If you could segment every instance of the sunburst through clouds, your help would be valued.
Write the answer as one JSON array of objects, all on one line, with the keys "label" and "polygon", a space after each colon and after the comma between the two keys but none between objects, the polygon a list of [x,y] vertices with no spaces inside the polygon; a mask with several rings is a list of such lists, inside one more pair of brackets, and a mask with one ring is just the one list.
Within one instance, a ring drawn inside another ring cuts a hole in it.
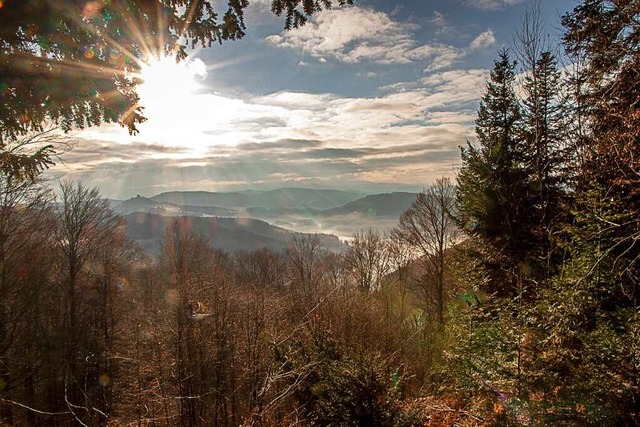
[{"label": "sunburst through clouds", "polygon": [[200,81],[207,76],[206,67],[201,60],[188,58],[178,62],[171,56],[162,56],[153,58],[142,65],[139,77],[142,82],[138,88],[138,92],[140,99],[140,105],[144,108],[143,112],[149,123],[149,128],[162,128],[173,123],[181,114],[180,109],[196,103],[197,92],[201,87]]},{"label": "sunburst through clouds", "polygon": [[[194,89],[195,82],[189,79],[185,80],[191,83],[188,87],[184,85],[185,77],[190,67],[178,60],[185,57],[184,48],[177,40],[183,40],[189,29],[188,25],[194,10],[185,10],[182,14],[184,21],[179,32],[168,32],[167,11],[163,10],[160,3],[156,4],[155,11],[138,11],[148,19],[146,20],[132,18],[124,20],[124,25],[115,29],[116,34],[122,34],[127,42],[123,44],[110,36],[103,27],[107,26],[114,15],[125,16],[132,14],[126,5],[102,0],[87,1],[82,10],[82,23],[87,31],[102,39],[106,44],[103,49],[86,46],[81,59],[91,61],[103,56],[106,63],[99,71],[114,72],[119,77],[135,85],[141,101],[123,115],[120,121],[127,122],[127,116],[141,107],[149,109],[157,102],[167,98],[166,93],[174,96],[182,90]],[[203,67],[198,73],[202,75],[207,75]],[[156,31],[148,27],[157,26]]]},{"label": "sunburst through clouds", "polygon": [[[204,146],[200,139],[188,136],[191,121],[185,111],[185,106],[198,105],[197,95],[207,74],[205,63],[195,57],[197,50],[186,53],[186,42],[197,40],[199,35],[192,33],[189,26],[193,21],[198,2],[192,2],[190,9],[180,5],[176,14],[182,18],[180,23],[170,25],[174,30],[168,31],[166,17],[174,15],[162,9],[160,1],[154,10],[145,11],[146,20],[127,19],[127,25],[117,31],[123,31],[129,43],[127,47],[102,33],[101,22],[110,17],[107,9],[112,8],[119,16],[127,16],[126,5],[98,0],[87,2],[82,11],[82,19],[88,30],[97,36],[103,36],[106,44],[106,64],[100,68],[100,72],[116,73],[116,78],[125,83],[118,85],[120,93],[134,88],[139,99],[118,120],[123,124],[131,123],[140,114],[144,119],[134,127],[142,132],[145,140],[186,149],[192,154],[202,152]],[[97,59],[99,53],[88,47],[81,61]],[[126,138],[118,131],[120,142],[126,143]],[[103,96],[119,96],[117,92]],[[209,40],[200,39],[203,45]],[[86,69],[90,73],[98,70]],[[149,26],[158,26],[155,30]]]}]

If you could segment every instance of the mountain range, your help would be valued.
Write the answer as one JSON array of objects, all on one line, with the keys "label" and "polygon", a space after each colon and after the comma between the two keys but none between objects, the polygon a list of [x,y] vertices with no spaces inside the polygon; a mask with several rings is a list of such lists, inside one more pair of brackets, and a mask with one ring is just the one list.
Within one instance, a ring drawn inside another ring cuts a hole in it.
[{"label": "mountain range", "polygon": [[268,191],[247,191],[223,193],[217,192],[194,191],[166,192],[149,198],[138,196],[121,202],[110,201],[117,212],[125,216],[128,222],[127,232],[130,237],[136,240],[150,253],[157,253],[165,230],[172,216],[188,216],[196,231],[209,239],[214,246],[230,251],[241,250],[251,250],[267,247],[277,250],[284,249],[293,236],[304,234],[322,234],[322,243],[327,249],[340,250],[345,247],[339,239],[347,239],[357,231],[368,228],[383,230],[396,226],[399,216],[415,201],[416,193],[400,192],[370,195],[346,191],[287,188]]},{"label": "mountain range", "polygon": [[320,210],[334,208],[363,197],[362,193],[323,189],[280,188],[275,190],[263,191],[248,190],[237,192],[229,192],[183,191],[165,192],[150,198],[156,202],[169,203],[173,205],[231,208],[263,207],[268,208],[316,209]]}]

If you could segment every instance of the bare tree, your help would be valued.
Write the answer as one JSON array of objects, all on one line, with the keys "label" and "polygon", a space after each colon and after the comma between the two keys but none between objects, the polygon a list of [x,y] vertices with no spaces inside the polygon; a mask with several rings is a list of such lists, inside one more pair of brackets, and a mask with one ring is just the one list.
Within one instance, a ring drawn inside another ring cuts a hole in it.
[{"label": "bare tree", "polygon": [[322,247],[320,240],[317,235],[310,236],[294,237],[286,251],[286,257],[292,270],[294,276],[294,280],[298,282],[304,293],[310,295],[314,290],[316,283],[318,271],[318,265],[321,258]]},{"label": "bare tree", "polygon": [[[71,412],[73,407],[94,407],[86,401],[89,397],[85,389],[85,384],[95,384],[97,379],[87,377],[94,374],[88,365],[96,363],[93,345],[88,343],[94,339],[88,333],[85,314],[86,302],[89,292],[86,281],[81,280],[85,268],[120,224],[120,217],[111,210],[107,201],[101,197],[97,189],[90,189],[79,183],[66,181],[61,184],[60,205],[57,211],[58,225],[55,231],[55,240],[57,260],[62,294],[63,315],[61,333],[65,348],[65,400]],[[87,410],[89,418],[95,415],[94,410]]]},{"label": "bare tree", "polygon": [[240,283],[246,284],[253,287],[276,289],[281,289],[285,280],[285,260],[282,254],[266,248],[261,249],[253,252],[239,251],[234,254],[235,268]]},{"label": "bare tree", "polygon": [[545,34],[546,23],[542,16],[542,7],[541,0],[529,0],[522,15],[520,25],[516,30],[514,34],[514,50],[518,61],[525,71],[534,72],[536,68],[536,64],[542,53],[549,50],[549,44],[548,35]]},{"label": "bare tree", "polygon": [[[7,401],[19,401],[33,405],[38,403],[36,396],[36,374],[39,363],[38,357],[45,357],[46,340],[42,338],[37,318],[39,309],[46,300],[42,291],[46,289],[50,272],[50,241],[46,238],[54,223],[48,204],[50,203],[50,194],[30,180],[0,179],[0,384],[0,399]],[[15,424],[24,420],[14,417],[13,405],[1,405],[0,423]],[[29,422],[35,422],[34,412],[27,412]]]},{"label": "bare tree", "polygon": [[445,259],[447,251],[459,236],[459,230],[452,216],[455,204],[455,188],[449,178],[442,177],[419,194],[413,204],[401,215],[398,227],[395,231],[396,236],[414,248],[424,274],[419,282],[419,288],[423,299],[426,304],[435,307],[439,323],[444,325],[445,297]]},{"label": "bare tree", "polygon": [[163,366],[170,366],[171,377],[163,379],[164,385],[175,388],[175,393],[170,393],[168,397],[174,401],[177,406],[179,420],[172,419],[167,422],[188,426],[205,425],[236,425],[238,376],[238,343],[240,336],[235,332],[239,308],[233,304],[236,287],[231,269],[232,261],[228,256],[215,249],[191,227],[190,218],[182,217],[173,220],[167,229],[161,255],[161,273],[165,278],[168,296],[165,307],[166,340],[170,358]]},{"label": "bare tree", "polygon": [[366,231],[357,232],[349,244],[349,248],[345,256],[345,262],[350,273],[358,287],[363,291],[367,292],[379,289],[383,279],[390,271],[390,259],[387,242],[381,234],[370,229]]}]

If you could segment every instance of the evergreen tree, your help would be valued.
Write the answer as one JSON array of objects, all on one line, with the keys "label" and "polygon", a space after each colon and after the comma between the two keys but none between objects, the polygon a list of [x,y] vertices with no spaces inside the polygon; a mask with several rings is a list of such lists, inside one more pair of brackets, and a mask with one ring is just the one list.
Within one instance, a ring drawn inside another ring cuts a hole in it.
[{"label": "evergreen tree", "polygon": [[[574,261],[567,267],[565,276],[557,289],[564,292],[580,290],[584,307],[579,304],[584,321],[578,322],[566,315],[571,346],[561,346],[563,350],[577,348],[579,357],[571,361],[571,383],[579,390],[578,394],[591,393],[595,401],[592,413],[603,413],[608,423],[620,425],[638,425],[640,418],[636,409],[640,398],[640,352],[637,344],[640,333],[640,248],[637,243],[640,236],[640,119],[638,100],[640,96],[640,1],[586,0],[562,19],[566,29],[564,41],[569,53],[584,60],[584,67],[577,79],[584,84],[577,101],[583,108],[584,153],[576,184],[576,224],[571,230],[570,247]],[[576,375],[583,370],[598,373],[592,376]]]},{"label": "evergreen tree", "polygon": [[[485,94],[481,100],[476,123],[476,130],[479,146],[475,147],[469,142],[466,148],[461,148],[462,166],[457,178],[458,186],[456,197],[459,221],[464,229],[472,236],[483,240],[494,253],[495,266],[504,272],[514,272],[519,263],[523,261],[533,239],[529,231],[522,226],[527,222],[528,208],[524,202],[528,191],[525,172],[523,165],[524,159],[517,141],[518,126],[521,119],[521,108],[514,89],[515,75],[514,70],[515,62],[511,61],[508,50],[499,51],[499,59],[495,62]],[[505,282],[494,276],[493,284]]]},{"label": "evergreen tree", "polygon": [[472,292],[489,293],[488,298],[480,306],[471,301],[468,322],[472,326],[467,342],[460,350],[466,374],[471,376],[475,382],[496,390],[495,394],[512,416],[529,412],[530,398],[539,378],[534,365],[540,335],[531,320],[539,288],[540,254],[548,252],[548,231],[553,219],[543,222],[554,198],[555,156],[556,135],[553,120],[556,114],[553,90],[559,83],[552,55],[542,55],[525,83],[525,98],[522,105],[515,93],[515,63],[510,60],[508,52],[501,51],[493,69],[486,93],[481,101],[476,124],[479,148],[470,145],[462,151],[463,166],[458,177],[457,205],[461,222],[475,242],[471,246],[480,258],[486,278],[475,286]]},{"label": "evergreen tree", "polygon": [[566,167],[565,120],[563,116],[565,112],[561,95],[562,81],[555,56],[549,50],[540,54],[527,74],[523,82],[522,116],[519,139],[520,150],[529,185],[527,205],[529,214],[529,228],[535,241],[536,251],[532,265],[547,277],[560,261],[552,258],[553,235],[558,232],[558,227],[565,219],[565,213],[563,209],[563,202],[566,198],[565,190],[567,179]]}]

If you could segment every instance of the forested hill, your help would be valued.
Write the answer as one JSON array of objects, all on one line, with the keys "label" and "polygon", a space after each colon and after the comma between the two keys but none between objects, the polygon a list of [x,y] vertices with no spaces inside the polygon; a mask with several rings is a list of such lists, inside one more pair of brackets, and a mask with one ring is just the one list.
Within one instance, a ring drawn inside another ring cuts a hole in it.
[{"label": "forested hill", "polygon": [[[214,247],[229,252],[233,252],[241,250],[252,251],[267,248],[277,251],[282,251],[287,248],[294,237],[300,238],[309,236],[271,225],[263,221],[247,218],[203,217],[184,217],[189,230],[193,233],[202,237]],[[139,243],[146,252],[153,255],[158,254],[168,228],[173,218],[144,212],[126,215],[126,235]],[[319,234],[318,238],[323,247],[331,251],[342,252],[346,246],[335,236]]]},{"label": "forested hill", "polygon": [[[381,231],[389,229],[397,225],[399,217],[416,199],[417,193],[399,192],[379,194],[360,197],[332,208],[318,209],[310,206],[331,206],[354,197],[354,194],[331,190],[283,189],[266,192],[250,192],[251,196],[241,193],[181,192],[165,193],[149,198],[138,196],[120,203],[113,203],[114,209],[119,213],[125,215],[138,212],[144,212],[167,216],[222,217],[250,218],[262,220],[279,227],[285,228],[294,232],[335,234],[343,239],[347,239],[360,230],[370,228]],[[281,194],[299,195],[301,200],[282,199]]]},{"label": "forested hill", "polygon": [[305,208],[322,210],[337,207],[362,197],[363,193],[324,189],[281,188],[276,190],[264,191],[218,192],[196,191],[185,191],[167,192],[151,197],[155,202],[171,203],[176,205],[209,206],[228,208],[236,208],[259,207],[289,209],[287,208],[301,209]]},{"label": "forested hill", "polygon": [[[119,203],[113,203],[115,209],[122,214],[137,212],[150,212],[165,215],[200,215],[233,216],[246,213],[256,218],[273,217],[280,215],[301,215],[325,217],[354,214],[361,214],[371,217],[386,217],[398,218],[415,200],[417,193],[403,192],[396,192],[362,196],[356,194],[332,190],[283,189],[266,192],[231,193],[191,192],[179,192],[163,193],[149,198],[138,196]],[[283,197],[283,193],[289,196],[300,195],[299,199]]]},{"label": "forested hill", "polygon": [[352,201],[342,206],[322,211],[322,215],[327,216],[351,214],[352,213],[360,213],[368,216],[389,217],[394,217],[398,218],[416,199],[417,193],[400,192],[371,195]]}]

